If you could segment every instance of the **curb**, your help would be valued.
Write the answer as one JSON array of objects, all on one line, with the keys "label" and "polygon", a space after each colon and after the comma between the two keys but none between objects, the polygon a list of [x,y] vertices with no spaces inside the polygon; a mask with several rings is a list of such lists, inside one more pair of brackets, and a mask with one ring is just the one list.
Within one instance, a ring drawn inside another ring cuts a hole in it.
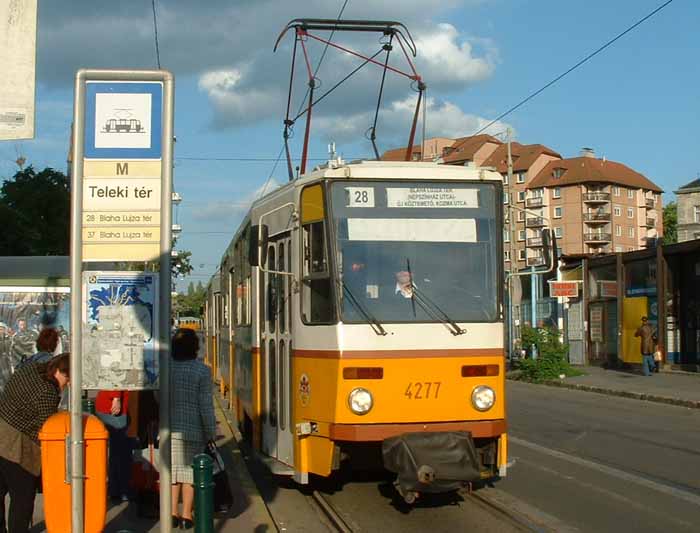
[{"label": "curb", "polygon": [[613,389],[582,384],[568,383],[560,381],[547,381],[540,383],[536,383],[520,380],[511,380],[512,381],[519,381],[536,385],[540,385],[563,388],[620,397],[679,406],[696,409],[700,409],[700,401],[690,400],[661,396],[658,395]]}]

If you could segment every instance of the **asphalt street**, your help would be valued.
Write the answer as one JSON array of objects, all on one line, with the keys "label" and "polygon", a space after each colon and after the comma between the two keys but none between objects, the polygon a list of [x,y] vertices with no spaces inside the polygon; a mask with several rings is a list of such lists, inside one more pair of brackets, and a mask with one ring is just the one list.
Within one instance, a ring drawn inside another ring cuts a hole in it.
[{"label": "asphalt street", "polygon": [[700,521],[700,410],[508,381],[508,412],[511,441],[510,459],[513,463],[508,476],[497,484],[499,490],[556,518],[573,530],[586,531],[699,531]]}]

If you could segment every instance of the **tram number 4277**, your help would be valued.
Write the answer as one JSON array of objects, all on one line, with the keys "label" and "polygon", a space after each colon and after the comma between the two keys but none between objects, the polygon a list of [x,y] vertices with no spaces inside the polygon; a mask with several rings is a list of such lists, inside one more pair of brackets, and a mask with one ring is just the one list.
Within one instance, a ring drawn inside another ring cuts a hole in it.
[{"label": "tram number 4277", "polygon": [[410,382],[406,388],[405,395],[408,399],[417,400],[421,400],[438,399],[441,383],[442,382]]}]

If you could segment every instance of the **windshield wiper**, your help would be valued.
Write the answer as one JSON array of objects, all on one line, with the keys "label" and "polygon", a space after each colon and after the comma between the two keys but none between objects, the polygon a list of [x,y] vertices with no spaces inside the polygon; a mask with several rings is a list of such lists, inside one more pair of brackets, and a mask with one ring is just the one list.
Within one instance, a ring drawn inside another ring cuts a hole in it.
[{"label": "windshield wiper", "polygon": [[386,331],[378,320],[361,304],[343,281],[339,280],[342,285],[343,290],[348,297],[348,299],[359,312],[360,312],[376,334],[382,336],[386,336],[387,332]]},{"label": "windshield wiper", "polygon": [[426,296],[423,292],[418,290],[411,280],[412,290],[413,295],[417,296],[417,300],[420,306],[429,314],[443,322],[451,333],[456,336],[467,333],[465,329],[460,328],[458,324],[452,319],[433,301]]}]

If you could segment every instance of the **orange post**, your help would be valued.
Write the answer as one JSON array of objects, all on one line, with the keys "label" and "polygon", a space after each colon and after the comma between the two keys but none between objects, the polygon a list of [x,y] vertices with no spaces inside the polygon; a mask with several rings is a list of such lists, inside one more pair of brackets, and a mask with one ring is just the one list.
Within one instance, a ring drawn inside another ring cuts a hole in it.
[{"label": "orange post", "polygon": [[[41,445],[42,469],[42,481],[46,528],[49,533],[71,533],[71,495],[70,474],[66,471],[70,463],[66,454],[66,441],[70,428],[70,414],[66,411],[62,411],[48,418],[39,434]],[[101,421],[95,416],[83,414],[83,419],[85,470],[86,479],[84,488],[85,500],[85,533],[101,533],[105,528],[107,489],[107,447],[108,433]]]}]

